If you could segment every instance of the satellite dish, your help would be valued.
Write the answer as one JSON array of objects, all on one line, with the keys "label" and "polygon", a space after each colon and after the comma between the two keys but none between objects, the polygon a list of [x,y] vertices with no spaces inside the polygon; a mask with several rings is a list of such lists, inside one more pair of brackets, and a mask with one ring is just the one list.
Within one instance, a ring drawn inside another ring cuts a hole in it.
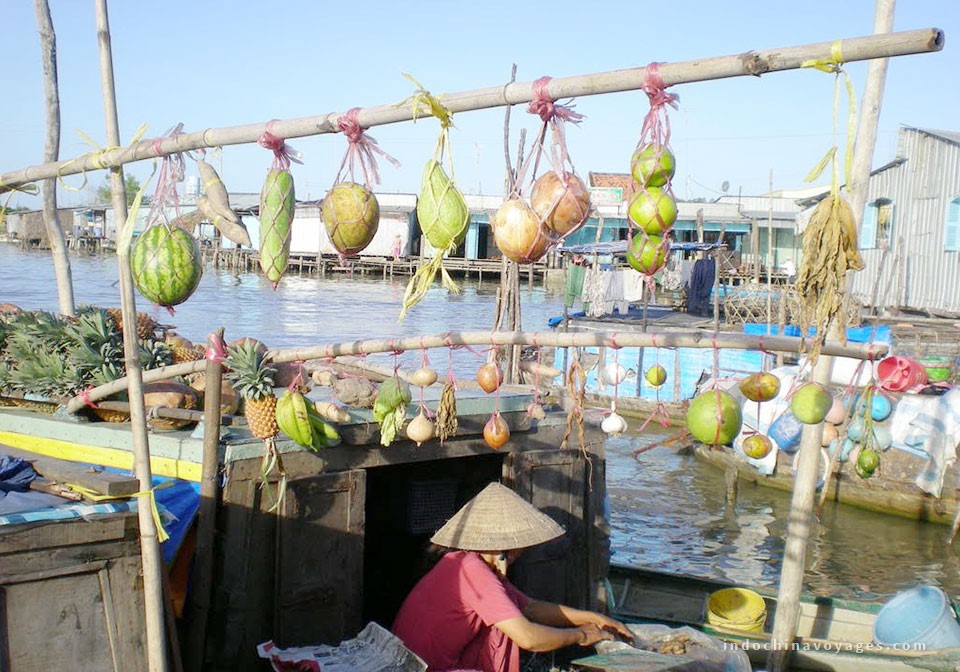
[{"label": "satellite dish", "polygon": [[724,181],[721,186],[721,190],[723,193],[727,193],[729,189],[729,185],[730,186],[728,181]]}]

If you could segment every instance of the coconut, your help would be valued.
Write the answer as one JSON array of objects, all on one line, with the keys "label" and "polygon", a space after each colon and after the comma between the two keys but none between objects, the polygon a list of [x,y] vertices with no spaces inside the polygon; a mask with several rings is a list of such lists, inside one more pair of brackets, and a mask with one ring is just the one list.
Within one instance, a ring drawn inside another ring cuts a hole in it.
[{"label": "coconut", "polygon": [[564,172],[561,177],[556,171],[547,171],[534,183],[530,198],[532,209],[542,222],[558,238],[568,235],[580,227],[587,219],[590,209],[590,197],[587,188],[577,174]]},{"label": "coconut", "polygon": [[495,214],[492,224],[495,244],[506,257],[514,262],[523,264],[537,261],[544,255],[555,241],[546,227],[542,226],[536,214],[530,206],[519,197],[513,197],[504,202]]},{"label": "coconut", "polygon": [[634,180],[639,186],[660,187],[670,181],[675,173],[675,157],[671,150],[664,145],[656,146],[648,144],[635,151],[631,159],[631,173]]},{"label": "coconut", "polygon": [[720,445],[729,443],[740,431],[742,424],[742,415],[740,405],[733,396],[726,392],[718,389],[714,389],[703,393],[694,398],[690,403],[686,417],[687,428],[696,439],[702,443],[712,445]]},{"label": "coconut", "polygon": [[657,187],[650,187],[635,193],[631,198],[628,209],[628,215],[630,222],[649,235],[661,236],[672,227],[676,220],[678,214],[678,210],[676,202],[670,193]]},{"label": "coconut", "polygon": [[634,237],[627,251],[627,260],[631,267],[646,275],[653,275],[665,264],[667,255],[669,251],[669,242],[658,236],[639,235]]},{"label": "coconut", "polygon": [[[144,406],[148,408],[153,407],[179,409],[197,409],[197,396],[194,390],[186,385],[170,381],[163,381],[154,383],[144,384],[143,389]],[[171,418],[152,417],[148,414],[147,422],[154,431],[167,431],[179,429],[191,424],[196,421]]]}]

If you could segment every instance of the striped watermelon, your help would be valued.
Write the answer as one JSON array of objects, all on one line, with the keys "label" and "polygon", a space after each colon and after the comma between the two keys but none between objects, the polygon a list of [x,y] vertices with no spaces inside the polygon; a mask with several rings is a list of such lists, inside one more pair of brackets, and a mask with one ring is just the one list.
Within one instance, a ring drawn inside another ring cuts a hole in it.
[{"label": "striped watermelon", "polygon": [[131,265],[134,283],[141,294],[152,302],[168,308],[186,301],[198,286],[202,273],[201,252],[198,244],[191,234],[181,228],[157,224],[149,228],[137,237],[131,248]]}]

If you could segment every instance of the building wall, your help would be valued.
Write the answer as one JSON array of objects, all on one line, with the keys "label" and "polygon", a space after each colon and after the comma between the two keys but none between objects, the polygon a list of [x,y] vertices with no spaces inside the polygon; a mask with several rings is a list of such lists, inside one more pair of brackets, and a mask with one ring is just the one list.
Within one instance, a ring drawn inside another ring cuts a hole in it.
[{"label": "building wall", "polygon": [[960,147],[953,143],[915,129],[903,128],[900,133],[899,155],[907,160],[871,176],[866,202],[868,208],[879,199],[891,199],[893,208],[889,236],[873,241],[871,217],[864,217],[861,233],[861,252],[865,265],[863,270],[853,274],[852,288],[854,296],[869,306],[888,307],[936,313],[960,313],[960,251],[944,251],[947,212],[951,201],[960,195]]}]

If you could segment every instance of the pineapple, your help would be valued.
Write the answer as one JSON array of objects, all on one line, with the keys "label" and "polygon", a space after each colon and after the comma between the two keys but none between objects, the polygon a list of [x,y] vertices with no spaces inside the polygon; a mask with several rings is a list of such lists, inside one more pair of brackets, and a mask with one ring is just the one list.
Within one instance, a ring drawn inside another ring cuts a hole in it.
[{"label": "pineapple", "polygon": [[[162,329],[164,325],[160,325],[145,313],[136,312],[136,331],[141,341],[154,340],[157,329]],[[106,311],[113,320],[121,332],[123,331],[123,322],[121,309],[117,308],[107,308]]]},{"label": "pineapple", "polygon": [[205,349],[201,346],[197,346],[187,339],[174,332],[169,332],[165,334],[164,342],[169,346],[172,353],[172,360],[174,364],[202,359],[205,355]]},{"label": "pineapple", "polygon": [[275,368],[266,361],[264,353],[259,349],[256,341],[246,340],[229,347],[224,365],[229,369],[225,374],[244,401],[244,415],[252,435],[265,440],[271,440],[279,431],[276,419],[276,407],[277,399],[274,393],[274,384]]}]

